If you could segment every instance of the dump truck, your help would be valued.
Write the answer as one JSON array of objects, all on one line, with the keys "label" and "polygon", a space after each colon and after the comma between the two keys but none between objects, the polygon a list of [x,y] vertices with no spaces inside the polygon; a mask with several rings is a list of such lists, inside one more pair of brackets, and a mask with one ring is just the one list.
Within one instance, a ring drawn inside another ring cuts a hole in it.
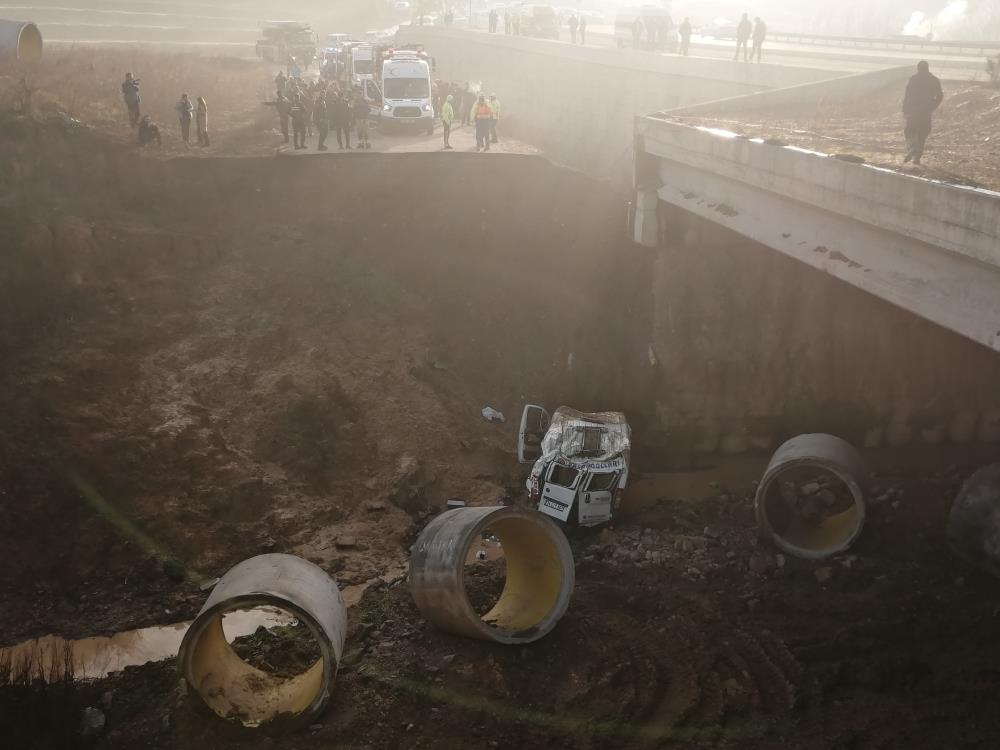
[{"label": "dump truck", "polygon": [[310,24],[303,22],[264,21],[260,23],[261,37],[256,44],[256,55],[267,62],[275,62],[283,65],[293,59],[306,70],[317,57],[318,39]]},{"label": "dump truck", "polygon": [[528,404],[523,410],[518,437],[518,461],[534,464],[526,483],[529,498],[542,513],[567,526],[591,527],[609,522],[620,506],[622,496],[628,482],[631,432],[624,414],[620,412],[585,413],[563,406],[550,415],[542,406]]}]

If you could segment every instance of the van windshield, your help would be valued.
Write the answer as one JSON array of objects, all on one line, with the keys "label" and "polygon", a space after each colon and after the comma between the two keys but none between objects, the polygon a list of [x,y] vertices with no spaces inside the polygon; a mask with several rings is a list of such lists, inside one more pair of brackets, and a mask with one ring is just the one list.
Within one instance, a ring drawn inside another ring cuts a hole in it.
[{"label": "van windshield", "polygon": [[384,96],[388,99],[424,99],[429,98],[430,92],[428,79],[424,78],[384,78]]}]

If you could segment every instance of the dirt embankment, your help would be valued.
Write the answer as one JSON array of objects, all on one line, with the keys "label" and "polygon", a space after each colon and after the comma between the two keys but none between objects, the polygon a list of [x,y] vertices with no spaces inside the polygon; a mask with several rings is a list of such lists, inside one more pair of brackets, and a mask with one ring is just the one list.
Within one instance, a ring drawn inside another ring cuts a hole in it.
[{"label": "dirt embankment", "polygon": [[[838,750],[845,747],[909,750],[994,747],[1000,739],[1000,723],[993,708],[1000,657],[994,638],[994,579],[972,571],[945,552],[940,528],[957,473],[880,487],[863,537],[852,553],[831,561],[808,562],[782,556],[756,538],[749,492],[721,485],[700,503],[662,501],[634,526],[574,539],[578,583],[569,611],[549,637],[529,646],[510,648],[442,633],[421,619],[404,584],[372,586],[352,614],[347,649],[327,713],[307,728],[280,737],[223,723],[179,687],[172,662],[128,669],[108,679],[81,687],[6,691],[4,704],[19,747],[78,746],[78,716],[84,706],[102,706],[108,725],[95,744],[103,748],[241,748],[407,747],[636,748],[669,747]],[[268,659],[276,640],[259,632],[238,645],[247,658]],[[283,659],[298,653],[295,640],[280,643]]]},{"label": "dirt embankment", "polygon": [[[541,643],[515,650],[446,636],[421,621],[396,574],[419,527],[451,495],[482,504],[521,497],[521,474],[512,457],[513,426],[483,423],[478,412],[487,403],[515,418],[522,402],[627,410],[643,446],[669,409],[677,381],[690,399],[697,383],[768,406],[756,387],[785,363],[803,376],[786,387],[836,391],[841,380],[807,379],[818,364],[858,368],[851,336],[865,318],[889,341],[901,321],[855,298],[841,311],[832,282],[811,275],[796,323],[763,339],[764,367],[719,358],[737,336],[751,337],[743,356],[779,314],[782,287],[767,287],[767,265],[748,276],[738,247],[705,247],[703,256],[654,256],[623,242],[621,201],[594,183],[536,158],[373,154],[337,159],[138,159],[132,149],[62,120],[49,124],[5,122],[0,179],[0,276],[2,287],[0,399],[0,555],[17,563],[0,570],[0,634],[6,642],[51,630],[74,635],[185,618],[204,600],[192,584],[260,551],[288,551],[318,562],[345,586],[362,586],[385,574],[395,586],[374,583],[353,613],[350,646],[329,715],[287,741],[230,727],[204,714],[178,691],[172,664],[143,667],[73,692],[4,692],[0,706],[16,747],[73,746],[82,705],[106,706],[105,747],[432,746],[592,747],[894,748],[995,747],[1000,737],[993,707],[999,662],[994,635],[993,583],[944,554],[940,526],[963,466],[942,476],[905,470],[922,482],[878,489],[866,531],[852,556],[819,565],[783,558],[755,538],[749,486],[711,488],[662,502],[618,533],[576,542],[579,588],[567,618]],[[892,390],[892,373],[931,364],[912,353],[920,330],[882,359],[878,389]],[[807,423],[821,428],[838,404],[785,401],[805,405]],[[765,314],[745,300],[757,278],[769,296]],[[653,291],[666,281],[671,303],[655,305]],[[818,333],[828,337],[816,356],[807,344]],[[784,266],[781,283],[794,285],[796,267]]]},{"label": "dirt embankment", "polygon": [[613,317],[639,269],[618,265],[620,205],[605,194],[582,191],[580,178],[533,158],[491,163],[487,179],[475,159],[440,162],[432,155],[325,160],[146,161],[81,129],[37,131],[22,121],[10,194],[19,203],[0,220],[9,242],[1,265],[14,293],[5,298],[3,346],[9,354],[0,389],[4,418],[5,551],[25,564],[4,581],[13,604],[0,615],[5,641],[49,629],[78,633],[175,618],[192,610],[191,581],[214,575],[255,551],[293,551],[323,564],[346,585],[361,584],[402,565],[415,522],[454,495],[485,504],[520,495],[520,472],[511,454],[513,426],[486,424],[478,414],[484,405],[496,406],[514,420],[524,400],[599,407],[620,374],[623,339]]}]

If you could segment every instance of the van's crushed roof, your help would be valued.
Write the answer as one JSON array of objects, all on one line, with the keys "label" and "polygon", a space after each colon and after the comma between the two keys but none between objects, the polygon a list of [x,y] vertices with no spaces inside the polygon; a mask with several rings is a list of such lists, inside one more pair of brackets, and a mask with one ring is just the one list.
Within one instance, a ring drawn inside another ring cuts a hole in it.
[{"label": "van's crushed roof", "polygon": [[619,456],[630,449],[630,429],[623,414],[618,412],[584,413],[565,407],[561,407],[552,414],[551,424],[542,440],[541,447],[543,457],[556,454],[569,458],[596,461],[606,461]]}]

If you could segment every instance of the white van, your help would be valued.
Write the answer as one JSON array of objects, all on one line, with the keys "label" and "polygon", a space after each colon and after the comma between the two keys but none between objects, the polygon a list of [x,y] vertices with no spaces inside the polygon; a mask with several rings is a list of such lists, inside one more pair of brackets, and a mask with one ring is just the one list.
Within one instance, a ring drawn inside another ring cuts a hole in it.
[{"label": "white van", "polygon": [[432,86],[430,65],[426,57],[417,52],[409,51],[395,51],[383,61],[382,76],[382,124],[398,123],[406,126],[420,128],[430,135],[434,133],[435,122],[432,99]]},{"label": "white van", "polygon": [[518,438],[518,458],[520,463],[534,463],[526,483],[529,499],[536,504],[540,512],[568,526],[594,526],[609,522],[619,507],[628,482],[631,432],[624,415],[619,412],[584,413],[562,406],[551,416],[539,405],[526,405],[522,416]]},{"label": "white van", "polygon": [[352,87],[356,86],[363,87],[366,80],[375,80],[375,54],[374,47],[369,44],[356,44],[350,48],[350,77],[349,82]]}]

